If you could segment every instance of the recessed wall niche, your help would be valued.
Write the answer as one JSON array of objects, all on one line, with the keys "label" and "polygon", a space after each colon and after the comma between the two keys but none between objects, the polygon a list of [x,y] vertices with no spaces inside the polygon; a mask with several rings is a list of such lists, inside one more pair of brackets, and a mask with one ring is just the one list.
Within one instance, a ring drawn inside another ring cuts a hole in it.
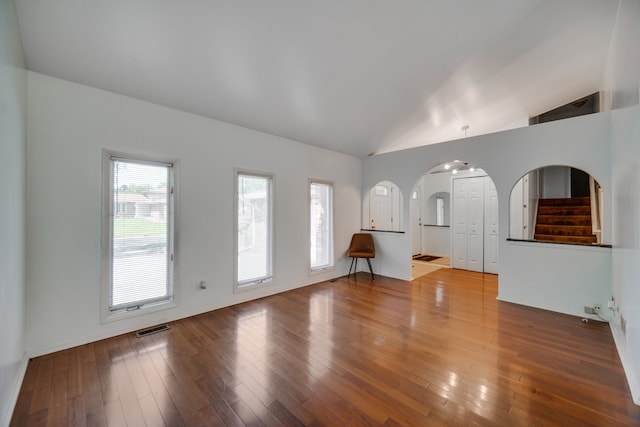
[{"label": "recessed wall niche", "polygon": [[517,181],[512,189],[510,199],[510,220],[509,235],[511,239],[582,245],[602,244],[604,202],[602,186],[591,176],[580,169],[562,165],[550,165],[530,171]]},{"label": "recessed wall niche", "polygon": [[381,181],[376,184],[366,193],[363,205],[363,229],[379,231],[403,231],[402,224],[402,214],[403,196],[398,186],[389,181]]}]

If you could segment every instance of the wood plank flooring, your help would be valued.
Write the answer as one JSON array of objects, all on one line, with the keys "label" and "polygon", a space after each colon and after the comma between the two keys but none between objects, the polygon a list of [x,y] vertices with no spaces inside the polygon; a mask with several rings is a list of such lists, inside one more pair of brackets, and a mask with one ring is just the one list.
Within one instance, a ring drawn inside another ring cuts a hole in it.
[{"label": "wood plank flooring", "polygon": [[443,268],[409,282],[377,276],[372,286],[367,273],[334,282],[325,282],[171,323],[171,330],[142,338],[128,334],[36,358],[30,361],[11,425],[88,426],[301,426],[430,425],[517,426],[640,426],[640,407],[634,406],[608,325],[582,322],[578,318],[497,301],[497,276]]}]

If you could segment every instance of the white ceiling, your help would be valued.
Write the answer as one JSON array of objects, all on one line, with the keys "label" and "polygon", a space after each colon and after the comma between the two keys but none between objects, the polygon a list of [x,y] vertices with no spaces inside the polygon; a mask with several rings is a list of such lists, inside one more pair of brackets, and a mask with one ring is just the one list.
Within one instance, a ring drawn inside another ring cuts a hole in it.
[{"label": "white ceiling", "polygon": [[16,0],[28,69],[34,71],[357,156],[396,150],[465,137],[461,127],[468,124],[470,136],[526,125],[530,117],[599,90],[619,0],[216,0]]}]

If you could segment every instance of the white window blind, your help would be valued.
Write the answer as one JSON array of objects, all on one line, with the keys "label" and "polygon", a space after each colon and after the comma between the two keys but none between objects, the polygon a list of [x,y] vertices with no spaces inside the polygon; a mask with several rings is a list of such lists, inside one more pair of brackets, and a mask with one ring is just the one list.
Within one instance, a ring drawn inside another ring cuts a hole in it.
[{"label": "white window blind", "polygon": [[310,182],[310,264],[312,270],[325,269],[333,267],[334,263],[333,250],[333,186],[327,183],[317,182]]},{"label": "white window blind", "polygon": [[110,246],[111,262],[109,311],[124,310],[129,311],[139,309],[146,305],[172,301],[173,294],[173,165],[111,157],[111,189],[112,197],[110,205]]},{"label": "white window blind", "polygon": [[272,205],[273,201],[272,188],[272,177],[241,172],[237,172],[237,203],[236,233],[237,255],[237,286],[239,287],[263,283],[272,279]]}]

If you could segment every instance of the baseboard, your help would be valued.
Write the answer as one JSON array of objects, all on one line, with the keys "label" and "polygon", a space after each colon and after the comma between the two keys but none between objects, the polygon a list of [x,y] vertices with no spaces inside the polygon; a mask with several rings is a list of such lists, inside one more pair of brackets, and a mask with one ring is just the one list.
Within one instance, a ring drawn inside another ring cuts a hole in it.
[{"label": "baseboard", "polygon": [[[605,319],[599,318],[594,315],[588,315],[578,310],[567,309],[562,307],[557,307],[546,305],[536,304],[532,304],[528,302],[524,302],[520,300],[514,300],[504,297],[499,294],[496,298],[497,300],[510,303],[539,309],[568,315],[573,316],[579,318],[586,318],[591,320],[600,321],[605,321]],[[607,318],[606,321],[610,321]]]},{"label": "baseboard", "polygon": [[5,408],[6,412],[2,416],[0,420],[0,426],[5,427],[9,427],[17,401],[26,372],[29,360],[28,352],[25,351],[22,358],[19,366],[18,373],[16,377],[12,388],[7,407]]},{"label": "baseboard", "polygon": [[640,406],[640,383],[633,369],[633,366],[629,357],[625,350],[625,346],[623,345],[624,339],[619,330],[614,325],[611,321],[610,326],[616,347],[620,359],[624,370],[631,393],[634,404]]}]

